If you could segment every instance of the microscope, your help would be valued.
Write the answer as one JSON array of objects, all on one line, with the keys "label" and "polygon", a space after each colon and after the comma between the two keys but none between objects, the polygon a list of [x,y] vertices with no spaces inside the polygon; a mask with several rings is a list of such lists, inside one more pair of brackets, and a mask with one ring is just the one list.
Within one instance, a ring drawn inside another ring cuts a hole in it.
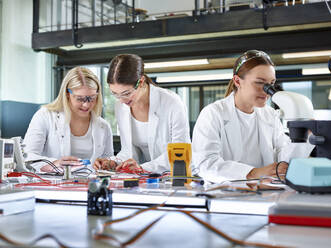
[{"label": "microscope", "polygon": [[285,120],[287,120],[287,126],[289,129],[289,137],[293,143],[307,142],[309,129],[312,133],[309,137],[309,143],[316,145],[316,157],[325,157],[331,159],[331,129],[331,121],[327,120],[314,120],[314,111],[313,106],[309,98],[303,95],[297,93],[278,90],[273,85],[264,85],[264,91],[271,96],[272,102],[279,106],[282,115]]},{"label": "microscope", "polygon": [[[271,95],[272,102],[279,106],[282,116],[287,122],[287,126],[289,129],[289,136],[292,142],[296,143],[305,142],[309,139],[309,143],[315,145],[316,154],[316,158],[295,158],[291,159],[286,175],[285,180],[286,184],[292,188],[300,192],[317,193],[331,193],[331,121],[327,120],[314,120],[314,111],[313,106],[309,98],[303,95],[297,93],[284,91],[277,89],[272,84],[266,84],[263,89],[267,94]],[[308,139],[308,133],[310,129],[311,133]]]}]

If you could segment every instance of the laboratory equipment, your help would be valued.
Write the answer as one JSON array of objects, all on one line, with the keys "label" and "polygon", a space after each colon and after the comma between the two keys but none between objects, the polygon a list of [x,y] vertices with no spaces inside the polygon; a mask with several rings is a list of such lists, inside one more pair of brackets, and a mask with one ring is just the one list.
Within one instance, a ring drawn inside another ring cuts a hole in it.
[{"label": "laboratory equipment", "polygon": [[331,210],[329,207],[315,206],[305,206],[305,203],[297,203],[292,204],[276,204],[271,207],[268,212],[268,217],[269,223],[281,224],[290,225],[317,226],[324,227],[331,227]]},{"label": "laboratory equipment", "polygon": [[175,186],[184,186],[185,183],[191,183],[191,179],[188,178],[191,177],[191,164],[190,166],[192,154],[191,148],[191,144],[187,143],[169,143],[167,147],[168,153],[168,157],[170,165],[172,181],[172,185]]},{"label": "laboratory equipment", "polygon": [[288,121],[287,125],[289,129],[289,134],[291,141],[295,143],[302,142],[306,142],[308,137],[308,133],[309,129],[312,133],[309,137],[309,142],[315,146],[316,152],[316,158],[296,159],[292,159],[289,164],[285,179],[286,184],[292,188],[301,192],[316,193],[320,193],[331,192],[331,180],[327,179],[331,174],[331,134],[330,130],[331,126],[331,121],[323,120],[313,120],[313,107],[309,98],[297,93],[282,91],[278,91],[272,84],[266,84],[263,88],[265,92],[271,96],[272,101],[280,107],[284,119]]},{"label": "laboratory equipment", "polygon": [[62,165],[63,167],[64,172],[63,173],[63,178],[64,180],[68,180],[72,178],[72,176],[71,172],[72,166],[70,165]]},{"label": "laboratory equipment", "polygon": [[103,215],[108,216],[112,215],[112,206],[113,208],[112,195],[113,191],[109,189],[108,188],[109,184],[109,180],[108,178],[105,178],[101,179],[93,179],[93,180],[89,182],[88,191],[88,202],[87,211],[89,215]]},{"label": "laboratory equipment", "polygon": [[314,111],[312,103],[309,98],[301,94],[293,92],[285,91],[280,90],[275,88],[274,84],[265,84],[263,88],[265,92],[271,96],[271,100],[280,108],[281,117],[288,121],[297,120],[312,120],[314,117]]},{"label": "laboratory equipment", "polygon": [[18,136],[19,137],[14,137],[10,138],[14,141],[14,159],[16,164],[16,168],[15,171],[19,172],[23,172],[23,171],[27,172],[31,171],[27,168],[28,166],[31,170],[33,168],[29,165],[26,165],[25,163],[25,159],[26,155],[23,148],[25,146],[21,143],[23,142],[22,138]]},{"label": "laboratory equipment", "polygon": [[8,173],[13,172],[15,168],[14,155],[14,141],[11,139],[4,139],[0,138],[0,183],[6,177]]},{"label": "laboratory equipment", "polygon": [[308,133],[309,129],[312,133],[309,137],[309,142],[315,146],[316,152],[316,157],[323,157],[331,159],[331,130],[330,132],[331,125],[331,121],[327,120],[310,120],[308,121],[290,121],[287,125],[289,129],[289,135],[292,142],[306,142],[308,137]]},{"label": "laboratory equipment", "polygon": [[290,165],[286,174],[285,183],[299,192],[318,193],[331,193],[331,160],[326,158],[295,158],[290,161]]}]

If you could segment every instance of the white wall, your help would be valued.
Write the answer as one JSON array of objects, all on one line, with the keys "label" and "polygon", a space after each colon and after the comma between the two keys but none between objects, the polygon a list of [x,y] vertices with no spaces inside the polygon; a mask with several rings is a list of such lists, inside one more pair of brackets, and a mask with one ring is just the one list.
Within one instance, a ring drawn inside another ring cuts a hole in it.
[{"label": "white wall", "polygon": [[1,100],[9,100],[38,103],[45,103],[50,101],[52,87],[51,86],[51,55],[41,52],[37,53],[32,50],[31,45],[32,25],[33,15],[32,0],[2,0],[1,40],[0,65],[0,78]]}]

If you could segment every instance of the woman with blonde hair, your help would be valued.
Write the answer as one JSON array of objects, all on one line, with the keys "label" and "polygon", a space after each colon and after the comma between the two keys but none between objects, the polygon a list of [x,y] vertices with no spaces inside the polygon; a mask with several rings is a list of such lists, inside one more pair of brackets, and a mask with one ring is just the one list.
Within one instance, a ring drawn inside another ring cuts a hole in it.
[{"label": "woman with blonde hair", "polygon": [[201,112],[194,128],[192,145],[194,166],[199,168],[199,173],[205,180],[218,183],[226,180],[239,179],[250,179],[276,175],[276,168],[279,162],[279,173],[286,173],[287,163],[292,157],[308,157],[314,146],[307,143],[293,144],[285,133],[276,111],[266,104],[269,97],[262,87],[267,84],[274,84],[276,80],[275,70],[273,62],[265,52],[256,50],[249,50],[240,56],[236,61],[233,68],[233,78],[229,83],[225,98],[217,101],[205,107]]},{"label": "woman with blonde hair", "polygon": [[[102,103],[101,86],[99,81],[95,74],[89,69],[80,67],[75,67],[69,71],[63,80],[58,96],[54,101],[44,106],[36,112],[31,121],[24,140],[26,146],[25,150],[28,154],[27,162],[28,160],[46,159],[52,162],[58,167],[65,165],[79,165],[80,159],[86,159],[90,160],[92,164],[96,158],[113,156],[113,150],[112,134],[110,126],[104,119],[100,117],[102,109]],[[54,168],[44,163],[38,163],[33,166],[38,171],[52,172]]]}]

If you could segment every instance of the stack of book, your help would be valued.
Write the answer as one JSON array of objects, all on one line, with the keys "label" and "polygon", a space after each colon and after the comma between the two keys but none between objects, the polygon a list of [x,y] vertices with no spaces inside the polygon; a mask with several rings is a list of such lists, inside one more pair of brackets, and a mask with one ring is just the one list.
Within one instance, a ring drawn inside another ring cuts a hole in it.
[{"label": "stack of book", "polygon": [[0,215],[6,215],[15,214],[23,212],[30,211],[34,210],[35,206],[35,199],[34,192],[32,191],[26,191],[15,189],[1,189],[0,192]]}]

